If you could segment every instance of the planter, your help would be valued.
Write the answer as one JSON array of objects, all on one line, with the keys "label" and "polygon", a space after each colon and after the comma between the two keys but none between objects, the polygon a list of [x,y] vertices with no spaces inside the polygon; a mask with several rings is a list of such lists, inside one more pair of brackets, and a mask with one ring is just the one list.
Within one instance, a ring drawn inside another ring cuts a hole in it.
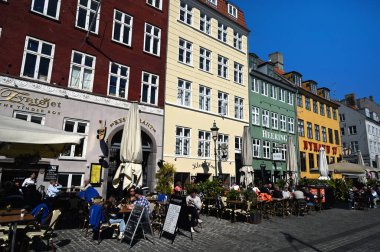
[{"label": "planter", "polygon": [[250,213],[250,219],[249,223],[253,224],[257,224],[261,223],[262,219],[262,217],[261,213],[257,210],[256,210]]}]

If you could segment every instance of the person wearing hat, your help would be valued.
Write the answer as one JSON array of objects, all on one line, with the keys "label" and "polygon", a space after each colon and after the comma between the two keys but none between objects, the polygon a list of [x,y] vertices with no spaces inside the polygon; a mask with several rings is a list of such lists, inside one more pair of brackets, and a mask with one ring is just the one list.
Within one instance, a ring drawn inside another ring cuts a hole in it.
[{"label": "person wearing hat", "polygon": [[145,207],[146,210],[148,214],[149,217],[150,215],[150,204],[149,202],[143,194],[143,190],[140,188],[135,188],[135,194],[136,200],[132,203],[135,205],[139,205]]}]

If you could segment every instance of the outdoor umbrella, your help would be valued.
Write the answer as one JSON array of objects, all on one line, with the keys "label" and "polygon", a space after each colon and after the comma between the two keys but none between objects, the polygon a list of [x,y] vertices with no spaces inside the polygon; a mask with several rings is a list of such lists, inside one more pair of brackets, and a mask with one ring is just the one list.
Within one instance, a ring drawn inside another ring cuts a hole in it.
[{"label": "outdoor umbrella", "polygon": [[0,155],[8,157],[15,157],[29,155],[36,156],[40,158],[56,158],[67,147],[73,144],[79,144],[83,136],[44,126],[39,124],[18,119],[5,116],[0,116]]},{"label": "outdoor umbrella", "polygon": [[243,167],[239,171],[243,174],[242,175],[240,179],[240,184],[246,187],[252,184],[253,184],[254,176],[254,172],[252,166],[252,140],[249,128],[250,127],[246,126],[244,127],[243,136],[242,157]]},{"label": "outdoor umbrella", "polygon": [[120,182],[121,176],[124,176],[122,188],[124,189],[126,188],[128,189],[134,184],[141,187],[142,183],[141,177],[142,171],[142,149],[141,132],[139,111],[137,103],[132,103],[130,107],[129,112],[124,125],[120,149],[120,157],[121,163],[117,170],[113,180],[113,184],[114,188],[118,187]]},{"label": "outdoor umbrella", "polygon": [[378,155],[376,155],[376,163],[377,169],[380,169],[380,156]]},{"label": "outdoor umbrella", "polygon": [[295,146],[293,142],[293,138],[290,136],[289,135],[287,141],[286,146],[287,150],[286,155],[286,164],[287,170],[289,173],[289,178],[290,176],[293,180],[294,184],[297,184],[298,176],[298,169],[296,153]]},{"label": "outdoor umbrella", "polygon": [[326,155],[326,153],[323,147],[320,148],[319,163],[319,167],[320,175],[319,180],[328,180],[330,179],[328,175],[329,173],[327,160]]},{"label": "outdoor umbrella", "polygon": [[358,154],[358,164],[364,166],[365,166],[365,165],[361,151],[359,149],[357,156]]}]

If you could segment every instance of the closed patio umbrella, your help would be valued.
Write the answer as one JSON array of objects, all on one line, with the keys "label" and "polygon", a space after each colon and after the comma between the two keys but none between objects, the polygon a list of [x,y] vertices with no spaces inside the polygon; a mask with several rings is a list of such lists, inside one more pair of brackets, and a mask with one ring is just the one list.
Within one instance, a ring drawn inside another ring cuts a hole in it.
[{"label": "closed patio umbrella", "polygon": [[323,147],[320,148],[319,163],[318,161],[320,174],[319,180],[330,180],[329,175],[328,177],[329,171],[328,164],[327,162],[326,153]]},{"label": "closed patio umbrella", "polygon": [[376,163],[377,169],[380,169],[380,156],[378,155],[376,155]]},{"label": "closed patio umbrella", "polygon": [[358,164],[364,166],[365,166],[365,165],[361,151],[359,149],[357,156],[358,154]]},{"label": "closed patio umbrella", "polygon": [[245,125],[244,129],[243,134],[242,158],[243,166],[240,170],[241,173],[245,174],[241,176],[240,180],[240,184],[245,187],[247,187],[252,184],[253,184],[254,178],[254,172],[252,166],[252,154],[253,156],[252,149],[252,140],[249,127]]},{"label": "closed patio umbrella", "polygon": [[288,178],[292,178],[294,184],[297,184],[298,180],[298,167],[296,153],[295,146],[293,142],[293,138],[290,136],[289,135],[287,141],[286,146],[287,150],[286,157],[286,166],[288,174]]},{"label": "closed patio umbrella", "polygon": [[129,110],[124,126],[121,143],[120,150],[120,160],[121,162],[117,170],[112,183],[115,189],[119,186],[122,175],[123,177],[123,182],[122,189],[129,188],[134,184],[137,186],[141,187],[142,183],[141,174],[142,176],[142,148],[141,131],[139,111],[137,103],[132,103]]}]

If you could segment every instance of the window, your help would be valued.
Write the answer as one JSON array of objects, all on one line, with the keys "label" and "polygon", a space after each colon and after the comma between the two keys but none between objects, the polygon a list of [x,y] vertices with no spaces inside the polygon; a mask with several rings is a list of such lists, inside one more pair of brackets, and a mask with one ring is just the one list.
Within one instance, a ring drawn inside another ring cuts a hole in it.
[{"label": "window", "polygon": [[177,125],[176,129],[175,155],[180,156],[189,156],[190,154],[190,147],[191,133],[189,128],[179,127]]},{"label": "window", "polygon": [[209,158],[210,158],[211,154],[210,150],[211,140],[211,133],[209,132],[203,131],[199,131],[198,134],[198,157]]},{"label": "window", "polygon": [[350,135],[354,135],[358,133],[357,132],[356,126],[349,126],[349,133]]},{"label": "window", "polygon": [[318,102],[315,100],[313,100],[313,112],[317,114],[318,114]]},{"label": "window", "polygon": [[314,127],[315,125],[314,129],[315,127],[315,139],[318,141],[320,141],[320,129],[319,125],[315,124]]},{"label": "window", "polygon": [[33,0],[32,3],[32,11],[35,12],[36,12],[54,19],[58,19],[59,17],[59,12],[60,8],[61,0]]},{"label": "window", "polygon": [[293,105],[294,103],[294,94],[289,91],[288,94],[288,103],[289,105]]},{"label": "window", "polygon": [[259,86],[262,84],[260,84],[261,82],[262,81],[254,78],[251,78],[251,90],[256,93],[259,93]]},{"label": "window", "polygon": [[146,103],[154,105],[157,105],[158,88],[159,82],[159,77],[160,76],[145,72],[142,72],[142,90],[141,101],[142,103]]},{"label": "window", "polygon": [[311,169],[315,168],[314,155],[313,153],[309,153],[308,155],[309,161],[309,169]]},{"label": "window", "polygon": [[272,129],[278,129],[278,114],[273,112],[271,113],[272,123]]},{"label": "window", "polygon": [[50,81],[52,69],[55,45],[44,41],[27,36],[25,42],[24,52],[23,56],[21,76],[35,79],[48,82]]},{"label": "window", "polygon": [[333,119],[336,120],[337,120],[337,111],[334,107],[332,110],[333,115]]},{"label": "window", "polygon": [[273,99],[277,100],[277,87],[273,85],[271,85],[270,93],[270,97]]},{"label": "window", "polygon": [[242,34],[241,36],[238,32],[234,32],[233,45],[236,49],[241,50],[242,50]]},{"label": "window", "polygon": [[216,6],[217,6],[217,0],[208,0],[208,2]]},{"label": "window", "polygon": [[304,121],[299,119],[298,122],[298,135],[302,137],[306,136],[305,135],[304,128]]},{"label": "window", "polygon": [[71,145],[71,147],[67,149],[62,153],[61,152],[61,157],[76,158],[85,158],[85,157],[87,142],[89,127],[89,122],[73,119],[64,119],[64,123],[63,128],[64,131],[69,132],[76,133],[82,136],[84,136],[85,137],[81,139],[80,144],[76,145]]},{"label": "window", "polygon": [[297,106],[299,107],[303,107],[302,95],[301,94],[297,94]]},{"label": "window", "polygon": [[220,115],[224,115],[224,116],[228,115],[228,94],[219,91],[218,94],[218,112]]},{"label": "window", "polygon": [[326,106],[326,114],[328,118],[331,118],[331,110],[329,106]]},{"label": "window", "polygon": [[59,173],[58,176],[58,183],[64,187],[69,187],[67,188],[74,187],[79,187],[83,186],[82,183],[83,180],[84,182],[84,174],[82,173]]},{"label": "window", "polygon": [[307,110],[311,110],[310,103],[310,98],[309,97],[305,97],[305,107]]},{"label": "window", "polygon": [[279,99],[281,102],[285,102],[286,92],[284,89],[280,88]]},{"label": "window", "polygon": [[200,49],[199,68],[204,71],[211,72],[211,63],[212,55],[211,51],[210,51],[206,49],[201,47]]},{"label": "window", "polygon": [[100,8],[100,1],[98,0],[78,0],[77,12],[76,21],[76,27],[89,31],[93,33],[98,33],[99,24]]},{"label": "window", "polygon": [[269,111],[265,110],[262,110],[262,126],[270,128],[269,127]]},{"label": "window", "polygon": [[146,3],[156,8],[161,10],[162,8],[162,0],[149,0],[145,1],[148,2]]},{"label": "window", "polygon": [[286,155],[287,149],[286,148],[286,144],[282,145],[281,151],[282,155],[282,160],[286,160]]},{"label": "window", "polygon": [[313,137],[312,127],[312,123],[308,122],[307,123],[307,137],[310,139],[314,138]]},{"label": "window", "polygon": [[320,103],[320,115],[323,116],[325,115],[325,111],[324,104]]},{"label": "window", "polygon": [[131,46],[133,18],[127,14],[117,10],[114,11],[113,28],[113,35],[112,40],[123,44],[129,46]]},{"label": "window", "polygon": [[304,152],[300,152],[301,166],[301,171],[306,171],[306,153]]},{"label": "window", "polygon": [[72,50],[71,65],[70,80],[69,87],[73,88],[80,89],[87,91],[92,91],[93,82],[94,80],[95,64],[96,58],[87,54]]},{"label": "window", "polygon": [[244,115],[243,117],[244,112],[243,109],[244,107],[243,102],[244,104],[244,99],[239,97],[236,97],[235,95],[235,118],[239,119],[243,119]]},{"label": "window", "polygon": [[253,139],[253,157],[261,158],[260,157],[260,140],[258,139]]},{"label": "window", "polygon": [[184,106],[190,107],[191,105],[191,82],[186,80],[178,79],[178,86],[177,100],[177,104]]},{"label": "window", "polygon": [[229,140],[229,136],[224,134],[220,134],[218,135],[217,148],[218,152],[218,156],[220,160],[228,160],[228,152]]},{"label": "window", "polygon": [[38,124],[44,125],[45,121],[45,116],[40,114],[29,113],[27,112],[15,111],[13,117],[19,119]]},{"label": "window", "polygon": [[345,134],[345,128],[341,127],[343,128],[339,128],[341,129],[341,135],[344,136]]},{"label": "window", "polygon": [[203,32],[209,35],[211,35],[211,18],[205,14],[203,13],[201,13],[200,16],[200,27],[199,29]]},{"label": "window", "polygon": [[338,130],[334,130],[335,140],[335,144],[338,145],[340,144],[339,131]]},{"label": "window", "polygon": [[[280,145],[276,144],[278,143],[273,142],[272,145],[272,154],[275,153],[280,153]],[[272,157],[273,159],[273,154]]]},{"label": "window", "polygon": [[180,20],[185,23],[189,25],[192,25],[192,15],[193,15],[192,11],[192,7],[185,3],[181,1],[180,6]]},{"label": "window", "polygon": [[108,91],[108,95],[123,98],[127,98],[128,96],[129,71],[129,67],[114,62],[110,62],[109,76]]},{"label": "window", "polygon": [[270,142],[268,141],[263,141],[263,158],[268,159],[270,159]]},{"label": "window", "polygon": [[242,138],[240,137],[235,137],[235,153],[241,153],[242,147]]},{"label": "window", "polygon": [[281,131],[285,131],[285,133],[287,129],[286,124],[286,116],[284,115],[280,115],[280,129]]},{"label": "window", "polygon": [[288,117],[288,130],[290,133],[294,133],[294,118]]},{"label": "window", "polygon": [[326,128],[322,126],[322,140],[323,142],[327,142]]},{"label": "window", "polygon": [[221,40],[221,41],[226,43],[227,41],[227,26],[222,23],[219,22],[218,25],[218,39]]},{"label": "window", "polygon": [[243,65],[240,64],[236,62],[234,62],[234,81],[237,83],[242,84],[243,82]]},{"label": "window", "polygon": [[252,124],[256,125],[260,125],[260,114],[259,111],[261,110],[257,107],[252,107]]},{"label": "window", "polygon": [[228,13],[234,17],[234,18],[238,18],[237,8],[234,6],[230,4],[228,4]]},{"label": "window", "polygon": [[341,122],[345,122],[345,114],[339,114],[340,120]]},{"label": "window", "polygon": [[228,78],[228,59],[222,56],[218,55],[218,76],[224,78]]},{"label": "window", "polygon": [[351,143],[350,141],[350,145],[352,152],[360,151],[359,150],[359,146],[358,141],[352,141]]},{"label": "window", "polygon": [[329,143],[333,144],[334,140],[333,135],[333,130],[329,128],[328,129]]},{"label": "window", "polygon": [[144,47],[144,51],[151,54],[158,56],[160,55],[160,45],[161,33],[161,29],[152,25],[145,23],[145,28]]},{"label": "window", "polygon": [[260,81],[261,85],[261,94],[265,96],[268,96],[268,90],[269,86],[268,88],[268,83],[263,82],[265,81]]},{"label": "window", "polygon": [[211,89],[203,86],[200,86],[199,89],[199,108],[200,110],[209,111],[211,110]]},{"label": "window", "polygon": [[183,39],[179,39],[179,58],[178,60],[183,63],[188,65],[192,65],[192,43]]}]

